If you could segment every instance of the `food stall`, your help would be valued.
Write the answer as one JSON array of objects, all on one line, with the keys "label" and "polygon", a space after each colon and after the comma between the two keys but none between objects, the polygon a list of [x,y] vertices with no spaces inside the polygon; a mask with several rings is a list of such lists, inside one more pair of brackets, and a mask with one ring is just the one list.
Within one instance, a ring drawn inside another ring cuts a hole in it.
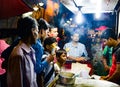
[{"label": "food stall", "polygon": [[[69,68],[67,67],[63,67],[61,71],[49,85],[48,87],[120,87],[118,84],[108,81],[104,80],[99,80],[99,76],[95,75],[90,76],[89,73],[91,69],[86,65],[88,64],[76,63],[72,63],[71,65],[71,69],[69,66]],[[96,78],[91,77],[93,76]]]}]

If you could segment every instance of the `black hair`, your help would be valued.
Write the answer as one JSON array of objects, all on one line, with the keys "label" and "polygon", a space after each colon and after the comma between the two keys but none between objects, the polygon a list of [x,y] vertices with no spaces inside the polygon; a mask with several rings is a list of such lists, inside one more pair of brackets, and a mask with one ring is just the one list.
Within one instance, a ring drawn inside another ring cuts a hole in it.
[{"label": "black hair", "polygon": [[19,37],[20,35],[21,39],[28,38],[30,35],[31,37],[32,32],[32,30],[31,32],[32,28],[36,28],[36,26],[38,26],[37,22],[34,18],[30,17],[23,17],[25,18],[20,18],[17,23],[18,35]]},{"label": "black hair", "polygon": [[53,30],[51,29],[58,28],[56,26],[51,24],[49,28],[49,31]]},{"label": "black hair", "polygon": [[107,29],[103,31],[101,37],[102,38],[107,39],[112,38],[116,40],[117,40],[117,37],[113,29]]},{"label": "black hair", "polygon": [[47,30],[50,26],[47,21],[42,18],[41,17],[38,21],[39,26],[38,27],[39,31],[40,30],[42,29]]},{"label": "black hair", "polygon": [[57,38],[51,37],[47,37],[44,41],[43,45],[46,50],[46,46],[49,45],[53,44],[53,43],[57,42],[56,39]]},{"label": "black hair", "polygon": [[61,54],[65,53],[66,55],[67,53],[65,49],[60,49],[56,51],[56,57],[60,57],[61,55]]}]

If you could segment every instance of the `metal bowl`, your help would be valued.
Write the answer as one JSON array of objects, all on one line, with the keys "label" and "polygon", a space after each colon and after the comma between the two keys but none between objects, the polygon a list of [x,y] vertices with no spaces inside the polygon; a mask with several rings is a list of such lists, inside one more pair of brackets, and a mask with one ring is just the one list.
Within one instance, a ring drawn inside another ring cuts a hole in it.
[{"label": "metal bowl", "polygon": [[75,74],[70,72],[60,72],[58,80],[59,83],[65,85],[73,85],[75,82]]}]

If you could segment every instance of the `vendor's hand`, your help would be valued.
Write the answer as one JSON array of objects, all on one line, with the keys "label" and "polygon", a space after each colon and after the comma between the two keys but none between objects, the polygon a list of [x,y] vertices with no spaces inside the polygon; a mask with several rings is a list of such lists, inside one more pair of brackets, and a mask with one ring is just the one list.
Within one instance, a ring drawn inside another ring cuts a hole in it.
[{"label": "vendor's hand", "polygon": [[100,80],[106,80],[110,77],[108,75],[106,76],[102,76],[101,75]]},{"label": "vendor's hand", "polygon": [[83,62],[87,60],[83,57],[79,57],[81,58],[76,58],[76,62]]},{"label": "vendor's hand", "polygon": [[102,77],[100,77],[100,80],[104,80],[104,78]]},{"label": "vendor's hand", "polygon": [[54,59],[54,55],[49,55],[47,58],[47,60],[49,63],[53,61]]},{"label": "vendor's hand", "polygon": [[71,56],[67,56],[67,59],[72,60],[76,59],[75,58]]}]

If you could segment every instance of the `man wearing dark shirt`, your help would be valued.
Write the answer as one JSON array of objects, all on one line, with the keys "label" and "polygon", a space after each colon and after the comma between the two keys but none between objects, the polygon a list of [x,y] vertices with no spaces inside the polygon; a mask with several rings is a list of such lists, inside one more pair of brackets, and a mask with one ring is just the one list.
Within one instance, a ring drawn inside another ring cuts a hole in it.
[{"label": "man wearing dark shirt", "polygon": [[110,68],[109,74],[106,76],[101,76],[101,80],[102,79],[114,82],[118,84],[120,84],[120,44],[117,40],[117,38],[113,30],[112,29],[108,29],[103,32],[101,37],[107,39],[106,45],[110,47],[113,47],[112,60],[112,66]]}]

